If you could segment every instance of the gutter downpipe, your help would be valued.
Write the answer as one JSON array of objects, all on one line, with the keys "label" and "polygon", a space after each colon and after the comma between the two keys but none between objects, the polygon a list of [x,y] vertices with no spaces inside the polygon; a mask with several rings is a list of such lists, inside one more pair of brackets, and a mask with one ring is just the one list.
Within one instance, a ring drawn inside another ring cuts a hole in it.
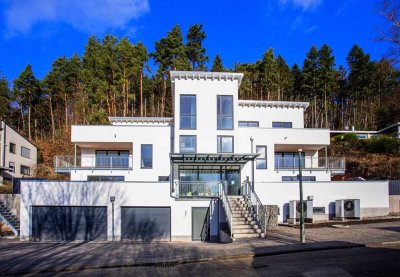
[{"label": "gutter downpipe", "polygon": [[[251,162],[252,168],[251,172],[252,174],[252,185],[251,190],[254,191],[254,158]],[[254,141],[253,137],[250,137],[251,145],[251,154],[253,154],[253,141]]]}]

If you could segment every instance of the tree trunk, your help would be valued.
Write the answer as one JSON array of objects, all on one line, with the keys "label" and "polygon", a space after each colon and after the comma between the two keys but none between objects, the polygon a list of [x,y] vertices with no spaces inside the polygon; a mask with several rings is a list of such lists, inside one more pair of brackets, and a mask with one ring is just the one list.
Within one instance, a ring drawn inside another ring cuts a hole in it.
[{"label": "tree trunk", "polygon": [[52,102],[52,96],[53,95],[49,94],[49,104],[50,112],[51,122],[52,136],[52,140],[54,143],[55,139],[55,131],[54,114]]}]

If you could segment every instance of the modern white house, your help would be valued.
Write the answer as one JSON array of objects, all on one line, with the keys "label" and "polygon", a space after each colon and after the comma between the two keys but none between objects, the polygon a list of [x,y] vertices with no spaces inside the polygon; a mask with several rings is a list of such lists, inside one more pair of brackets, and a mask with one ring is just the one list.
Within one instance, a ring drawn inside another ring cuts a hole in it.
[{"label": "modern white house", "polygon": [[238,93],[243,74],[227,72],[193,72],[171,71],[174,114],[172,118],[138,117],[109,117],[111,125],[82,126],[78,125],[72,126],[71,141],[75,146],[75,156],[55,156],[54,163],[56,172],[70,175],[70,182],[40,181],[26,181],[21,184],[21,240],[96,240],[221,240],[226,235],[234,238],[249,237],[261,237],[265,234],[267,218],[265,205],[277,205],[279,210],[279,222],[285,222],[289,216],[289,201],[299,199],[299,164],[301,164],[304,187],[304,196],[313,199],[316,217],[327,219],[335,215],[334,202],[340,199],[360,199],[361,216],[387,215],[389,206],[387,181],[361,182],[331,182],[331,176],[345,172],[345,157],[327,157],[327,149],[330,143],[330,131],[326,129],[316,129],[304,128],[304,113],[309,103],[298,102],[239,100]]},{"label": "modern white house", "polygon": [[33,175],[35,167],[37,163],[37,147],[14,129],[1,120],[0,123],[0,180],[10,180],[14,177],[20,178],[25,177],[29,177]]}]

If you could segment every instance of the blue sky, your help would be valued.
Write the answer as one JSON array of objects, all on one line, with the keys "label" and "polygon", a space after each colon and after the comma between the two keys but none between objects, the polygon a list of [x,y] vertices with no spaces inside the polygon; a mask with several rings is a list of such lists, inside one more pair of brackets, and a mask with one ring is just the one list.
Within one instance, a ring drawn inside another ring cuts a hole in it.
[{"label": "blue sky", "polygon": [[185,33],[190,25],[196,23],[203,24],[207,35],[205,46],[210,60],[219,52],[225,65],[231,67],[236,62],[253,62],[262,57],[263,52],[272,47],[276,54],[281,54],[291,66],[294,63],[302,64],[306,53],[313,44],[319,47],[324,43],[329,44],[334,50],[337,65],[344,64],[347,53],[353,44],[357,43],[375,59],[379,59],[387,52],[388,44],[374,41],[379,29],[384,26],[384,22],[377,12],[377,1],[369,0],[204,0],[157,0],[0,0],[0,70],[11,82],[28,63],[32,65],[35,75],[39,78],[43,78],[56,57],[70,56],[75,52],[82,55],[88,36],[92,34],[102,37],[107,32],[120,37],[127,35],[133,42],[142,41],[151,52],[154,47],[154,42],[164,36],[175,24],[179,24]]}]

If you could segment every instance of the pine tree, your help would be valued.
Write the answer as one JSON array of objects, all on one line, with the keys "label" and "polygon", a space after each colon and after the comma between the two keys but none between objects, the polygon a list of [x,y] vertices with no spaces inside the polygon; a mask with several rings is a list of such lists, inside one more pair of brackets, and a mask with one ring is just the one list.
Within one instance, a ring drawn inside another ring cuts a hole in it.
[{"label": "pine tree", "polygon": [[318,51],[316,46],[312,46],[310,50],[307,54],[303,64],[302,73],[302,94],[307,98],[312,101],[313,107],[311,107],[311,118],[308,119],[307,125],[309,126],[318,127],[317,108],[317,98],[319,94],[320,86],[319,80],[318,59]]},{"label": "pine tree", "polygon": [[288,99],[290,95],[290,91],[292,87],[294,82],[290,67],[288,66],[286,62],[281,55],[278,55],[275,62],[276,62],[277,80],[277,100],[279,101]]},{"label": "pine tree", "polygon": [[1,71],[0,73],[0,118],[4,118],[9,113],[10,107],[11,97],[7,79],[3,76],[1,75]]},{"label": "pine tree", "polygon": [[186,46],[187,56],[191,64],[193,70],[206,70],[205,64],[208,60],[208,58],[205,54],[207,50],[202,46],[203,42],[206,37],[204,29],[202,31],[203,26],[202,24],[198,25],[199,24],[195,24],[190,26],[187,36],[187,41]]},{"label": "pine tree", "polygon": [[225,69],[223,65],[221,57],[220,58],[219,54],[216,54],[216,55],[213,61],[211,71],[214,72],[221,72],[225,71]]},{"label": "pine tree", "polygon": [[278,80],[277,65],[275,61],[275,58],[272,47],[264,53],[263,58],[260,65],[260,74],[263,90],[261,93],[261,99],[263,99],[263,92],[267,94],[267,100],[271,100],[276,93],[277,95],[278,87]]}]

